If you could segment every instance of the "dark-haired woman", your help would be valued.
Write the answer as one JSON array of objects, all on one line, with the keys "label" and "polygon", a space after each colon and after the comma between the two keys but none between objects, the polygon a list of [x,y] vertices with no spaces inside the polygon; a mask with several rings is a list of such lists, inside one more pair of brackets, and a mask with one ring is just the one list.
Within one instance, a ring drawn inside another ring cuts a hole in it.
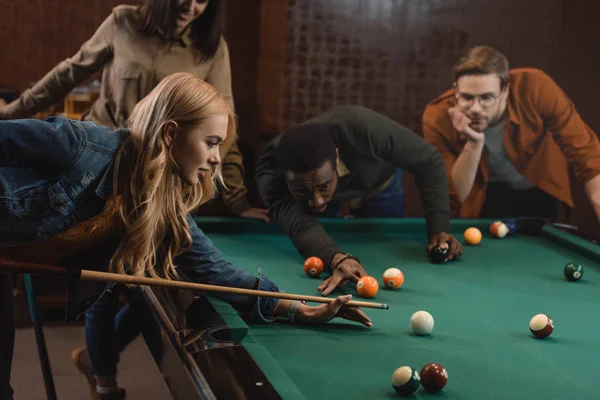
[{"label": "dark-haired woman", "polygon": [[[111,128],[122,127],[136,104],[156,86],[164,77],[177,72],[187,72],[209,83],[223,94],[233,110],[229,53],[227,44],[221,34],[222,0],[148,0],[144,6],[116,6],[110,15],[75,55],[61,62],[31,88],[27,90],[15,101],[7,105],[0,100],[0,119],[15,119],[29,117],[55,103],[95,73],[102,70],[102,83],[99,97],[82,118]],[[247,189],[244,184],[242,156],[235,143],[223,157],[223,175],[227,190],[222,192],[223,202],[233,214],[246,218],[269,220],[266,210],[253,207],[247,197]]]}]

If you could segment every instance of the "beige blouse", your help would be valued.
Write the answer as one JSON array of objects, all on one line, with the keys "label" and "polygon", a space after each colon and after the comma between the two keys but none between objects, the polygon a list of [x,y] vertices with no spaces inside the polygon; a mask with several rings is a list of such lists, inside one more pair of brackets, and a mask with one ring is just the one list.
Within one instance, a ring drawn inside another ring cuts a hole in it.
[{"label": "beige blouse", "polygon": [[[26,118],[54,104],[97,71],[103,69],[101,90],[98,98],[82,118],[113,128],[123,126],[136,104],[144,97],[165,77],[175,72],[188,72],[206,81],[222,93],[233,110],[234,106],[231,85],[231,74],[228,45],[222,37],[216,55],[210,60],[200,62],[200,51],[192,46],[189,32],[177,40],[167,43],[158,35],[149,36],[140,31],[143,19],[138,6],[121,5],[114,8],[112,13],[99,27],[91,38],[83,44],[75,55],[61,62],[31,88],[27,90],[16,100],[8,106],[8,117],[13,118]],[[233,213],[238,215],[251,207],[244,184],[242,158],[237,145],[233,145],[223,160],[223,172],[228,191],[223,194],[224,202]]]}]

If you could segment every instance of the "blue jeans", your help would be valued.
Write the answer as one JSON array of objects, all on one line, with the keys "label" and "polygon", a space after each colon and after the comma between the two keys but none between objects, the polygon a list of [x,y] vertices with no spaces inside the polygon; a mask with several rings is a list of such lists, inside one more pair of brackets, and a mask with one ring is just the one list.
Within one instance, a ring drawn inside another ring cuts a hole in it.
[{"label": "blue jeans", "polygon": [[[116,376],[120,352],[121,353],[141,332],[156,362],[160,364],[162,351],[161,330],[155,317],[139,288],[134,287],[117,286],[113,289],[105,292],[95,304],[86,311],[86,342],[92,370],[95,376]],[[119,294],[124,293],[127,298],[127,303],[120,309]]]},{"label": "blue jeans", "polygon": [[[365,204],[359,210],[352,210],[352,215],[356,217],[367,218],[404,218],[404,203],[402,170],[398,168],[387,188],[376,196],[376,197]],[[341,206],[338,204],[334,203],[329,205],[325,211],[317,216],[321,217],[335,217],[339,216]]]}]

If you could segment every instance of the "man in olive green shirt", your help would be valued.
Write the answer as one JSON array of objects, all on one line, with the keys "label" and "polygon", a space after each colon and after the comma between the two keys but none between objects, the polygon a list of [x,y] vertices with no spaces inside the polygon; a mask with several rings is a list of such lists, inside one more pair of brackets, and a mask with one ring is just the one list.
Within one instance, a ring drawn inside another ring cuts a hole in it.
[{"label": "man in olive green shirt", "polygon": [[448,259],[459,258],[463,251],[460,244],[450,233],[450,214],[448,185],[444,162],[438,151],[415,134],[386,117],[360,106],[343,106],[334,108],[276,137],[265,148],[258,163],[256,177],[259,191],[272,216],[282,225],[297,249],[304,257],[319,256],[332,274],[319,288],[324,296],[349,280],[355,282],[367,273],[357,259],[343,251],[327,234],[317,219],[317,215],[326,216],[344,215],[345,211],[357,215],[388,217],[402,217],[402,182],[398,177],[400,169],[414,174],[419,188],[427,223],[428,251],[437,246],[448,250]]}]

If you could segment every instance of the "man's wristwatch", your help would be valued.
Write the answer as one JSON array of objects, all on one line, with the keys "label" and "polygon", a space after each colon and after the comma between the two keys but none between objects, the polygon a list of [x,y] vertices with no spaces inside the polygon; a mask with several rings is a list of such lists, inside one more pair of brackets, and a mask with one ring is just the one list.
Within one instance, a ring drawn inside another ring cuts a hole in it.
[{"label": "man's wristwatch", "polygon": [[345,253],[335,264],[330,267],[331,272],[333,273],[334,270],[344,261],[348,259],[353,259],[360,263],[359,259],[351,254],[349,253]]}]

